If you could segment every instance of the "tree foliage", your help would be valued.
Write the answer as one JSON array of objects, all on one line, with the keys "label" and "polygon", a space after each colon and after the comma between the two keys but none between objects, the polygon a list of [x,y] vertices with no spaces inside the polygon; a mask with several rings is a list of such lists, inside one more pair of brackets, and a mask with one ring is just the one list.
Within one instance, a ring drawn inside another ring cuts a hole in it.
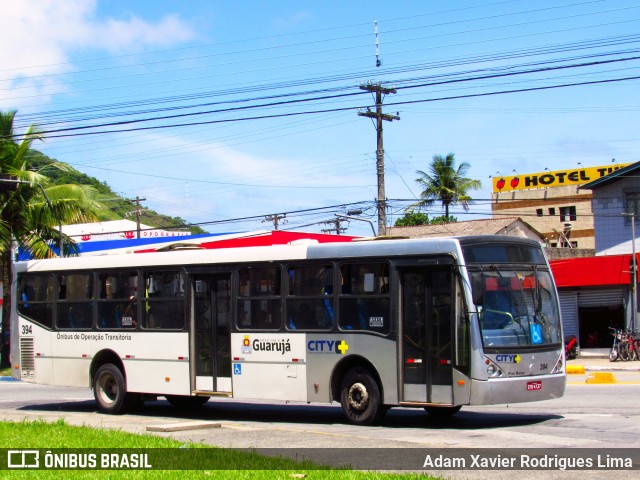
[{"label": "tree foliage", "polygon": [[445,216],[445,215],[434,217],[430,219],[427,213],[413,210],[407,210],[402,217],[397,219],[394,225],[396,227],[443,224],[446,223],[457,222],[457,218],[452,216]]},{"label": "tree foliage", "polygon": [[30,160],[36,169],[42,169],[50,179],[53,185],[66,184],[91,185],[98,193],[98,198],[107,208],[98,214],[98,221],[116,220],[128,217],[134,211],[140,210],[140,219],[141,223],[158,228],[170,229],[175,228],[187,228],[192,234],[207,233],[200,226],[188,226],[186,221],[179,217],[173,217],[161,214],[144,207],[140,208],[133,200],[124,198],[113,191],[105,182],[101,182],[95,178],[80,172],[70,166],[65,172],[58,169],[51,169],[50,165],[63,162],[57,162],[44,154],[36,150],[30,150]]},{"label": "tree foliage", "polygon": [[[86,185],[52,185],[49,178],[31,164],[31,145],[42,138],[34,126],[29,127],[19,142],[12,127],[16,112],[11,112],[0,112],[0,196],[0,256],[2,257],[4,290],[2,326],[3,334],[1,366],[8,366],[8,335],[10,324],[10,315],[12,267],[12,255],[14,244],[28,251],[34,258],[47,258],[62,254],[74,253],[76,244],[61,233],[61,224],[95,221],[95,214],[101,210],[101,205],[96,199],[96,192],[93,187]],[[47,167],[52,170],[67,171],[69,166],[53,162]]]},{"label": "tree foliage", "polygon": [[466,177],[470,166],[467,162],[463,162],[456,168],[455,154],[451,153],[445,157],[434,155],[428,172],[419,170],[415,172],[421,176],[415,180],[422,188],[419,201],[409,206],[408,209],[429,207],[439,200],[445,210],[444,217],[451,218],[449,214],[449,207],[460,203],[466,211],[473,202],[469,192],[481,188],[481,181]]},{"label": "tree foliage", "polygon": [[393,226],[399,227],[412,226],[426,225],[430,223],[428,214],[414,210],[410,210],[405,212],[403,217],[398,218]]}]

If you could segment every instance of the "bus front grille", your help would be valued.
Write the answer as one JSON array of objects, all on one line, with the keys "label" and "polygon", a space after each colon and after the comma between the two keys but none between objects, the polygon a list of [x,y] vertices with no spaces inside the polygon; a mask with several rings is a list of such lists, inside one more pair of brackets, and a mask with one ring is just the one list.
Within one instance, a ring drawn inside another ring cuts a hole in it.
[{"label": "bus front grille", "polygon": [[30,376],[34,376],[35,370],[35,363],[34,340],[32,337],[20,337],[20,343],[21,375],[24,377]]}]

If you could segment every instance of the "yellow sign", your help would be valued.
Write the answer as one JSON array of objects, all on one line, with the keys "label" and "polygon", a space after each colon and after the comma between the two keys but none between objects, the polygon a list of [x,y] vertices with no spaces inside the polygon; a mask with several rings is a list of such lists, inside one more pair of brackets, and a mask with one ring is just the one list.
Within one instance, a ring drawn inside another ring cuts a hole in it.
[{"label": "yellow sign", "polygon": [[573,185],[581,185],[601,178],[619,169],[626,167],[631,164],[621,164],[619,165],[613,165],[590,167],[576,169],[552,171],[547,171],[539,173],[525,174],[518,174],[514,176],[498,177],[493,177],[493,192],[495,193],[511,191]]}]

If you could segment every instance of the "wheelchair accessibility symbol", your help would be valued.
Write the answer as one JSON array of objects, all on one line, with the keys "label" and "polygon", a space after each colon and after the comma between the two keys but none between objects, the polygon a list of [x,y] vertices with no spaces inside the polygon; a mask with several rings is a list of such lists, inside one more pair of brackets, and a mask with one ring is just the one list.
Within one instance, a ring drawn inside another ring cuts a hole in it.
[{"label": "wheelchair accessibility symbol", "polygon": [[234,364],[233,367],[233,374],[236,375],[241,375],[242,373],[242,365],[240,364]]},{"label": "wheelchair accessibility symbol", "polygon": [[541,344],[542,342],[542,337],[541,326],[537,324],[534,324],[530,325],[531,336],[531,340],[532,344]]}]

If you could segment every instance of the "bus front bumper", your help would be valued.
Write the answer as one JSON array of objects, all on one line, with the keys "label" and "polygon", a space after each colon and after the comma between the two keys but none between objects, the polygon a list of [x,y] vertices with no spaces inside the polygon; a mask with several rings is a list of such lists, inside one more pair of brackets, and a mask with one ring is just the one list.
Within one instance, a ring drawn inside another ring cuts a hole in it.
[{"label": "bus front bumper", "polygon": [[563,397],[566,383],[566,377],[563,373],[559,375],[552,375],[517,377],[501,378],[486,380],[472,380],[471,387],[470,405],[485,405],[519,403],[548,400]]}]

